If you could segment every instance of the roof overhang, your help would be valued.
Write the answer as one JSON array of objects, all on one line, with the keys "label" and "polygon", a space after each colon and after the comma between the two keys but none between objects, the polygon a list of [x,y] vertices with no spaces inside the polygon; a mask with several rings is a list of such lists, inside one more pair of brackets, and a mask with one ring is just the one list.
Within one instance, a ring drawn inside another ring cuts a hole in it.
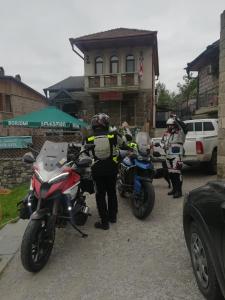
[{"label": "roof overhang", "polygon": [[217,41],[211,45],[208,46],[205,51],[204,51],[196,58],[191,62],[189,63],[187,63],[187,65],[186,69],[188,73],[191,71],[198,71],[203,67],[213,63],[214,64],[219,64],[219,40]]},{"label": "roof overhang", "polygon": [[75,45],[80,51],[84,53],[84,52],[96,49],[103,49],[112,48],[123,47],[152,46],[153,50],[153,59],[155,67],[155,73],[158,77],[159,73],[158,53],[157,38],[157,31],[155,31],[150,33],[137,36],[127,36],[112,38],[93,38],[89,39],[77,38],[71,38],[69,39],[72,47]]}]

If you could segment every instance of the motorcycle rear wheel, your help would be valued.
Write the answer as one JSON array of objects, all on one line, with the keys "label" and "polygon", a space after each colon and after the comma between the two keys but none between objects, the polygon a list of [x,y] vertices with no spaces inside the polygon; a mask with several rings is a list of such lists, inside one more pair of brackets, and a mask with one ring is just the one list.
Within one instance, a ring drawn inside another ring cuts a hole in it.
[{"label": "motorcycle rear wheel", "polygon": [[47,225],[45,220],[30,220],[30,221],[24,233],[21,248],[21,260],[24,267],[27,271],[32,272],[37,272],[41,270],[46,264],[49,258],[54,244],[55,232],[55,226],[49,226],[49,228],[47,231]]},{"label": "motorcycle rear wheel", "polygon": [[155,192],[152,183],[148,182],[143,182],[143,188],[140,195],[138,196],[133,196],[131,200],[133,213],[136,218],[140,219],[144,219],[148,217],[152,211],[154,207],[155,199]]}]

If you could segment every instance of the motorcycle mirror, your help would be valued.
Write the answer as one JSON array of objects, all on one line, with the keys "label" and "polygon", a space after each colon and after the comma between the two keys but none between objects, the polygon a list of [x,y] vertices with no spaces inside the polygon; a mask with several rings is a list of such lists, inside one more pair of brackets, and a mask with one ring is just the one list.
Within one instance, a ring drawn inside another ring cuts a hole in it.
[{"label": "motorcycle mirror", "polygon": [[35,159],[32,153],[30,152],[27,153],[26,152],[22,158],[22,161],[26,163],[29,163],[30,164],[35,162]]}]

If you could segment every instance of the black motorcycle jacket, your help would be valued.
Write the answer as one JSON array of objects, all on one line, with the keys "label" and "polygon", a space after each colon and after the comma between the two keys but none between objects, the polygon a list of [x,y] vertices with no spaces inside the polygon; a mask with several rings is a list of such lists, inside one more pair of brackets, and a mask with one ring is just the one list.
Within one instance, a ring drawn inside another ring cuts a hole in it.
[{"label": "black motorcycle jacket", "polygon": [[116,132],[100,131],[95,131],[93,135],[88,137],[86,141],[86,143],[92,144],[93,143],[94,144],[95,139],[100,136],[104,136],[108,138],[110,146],[110,155],[107,159],[99,160],[96,156],[95,150],[94,148],[91,152],[91,156],[94,158],[94,162],[92,166],[92,173],[93,177],[98,176],[107,176],[111,175],[113,176],[117,174],[118,164],[118,156],[119,154],[118,149],[120,142],[121,144],[120,138],[117,134]]}]

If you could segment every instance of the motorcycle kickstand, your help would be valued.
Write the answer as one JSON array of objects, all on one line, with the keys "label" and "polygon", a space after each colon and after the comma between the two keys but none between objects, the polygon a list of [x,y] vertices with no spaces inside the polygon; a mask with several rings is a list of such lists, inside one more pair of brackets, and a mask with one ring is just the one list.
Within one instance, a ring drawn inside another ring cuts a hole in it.
[{"label": "motorcycle kickstand", "polygon": [[78,228],[76,227],[78,226],[74,225],[71,221],[70,223],[75,230],[80,233],[82,238],[84,238],[88,237],[88,234],[86,234],[83,232]]}]

